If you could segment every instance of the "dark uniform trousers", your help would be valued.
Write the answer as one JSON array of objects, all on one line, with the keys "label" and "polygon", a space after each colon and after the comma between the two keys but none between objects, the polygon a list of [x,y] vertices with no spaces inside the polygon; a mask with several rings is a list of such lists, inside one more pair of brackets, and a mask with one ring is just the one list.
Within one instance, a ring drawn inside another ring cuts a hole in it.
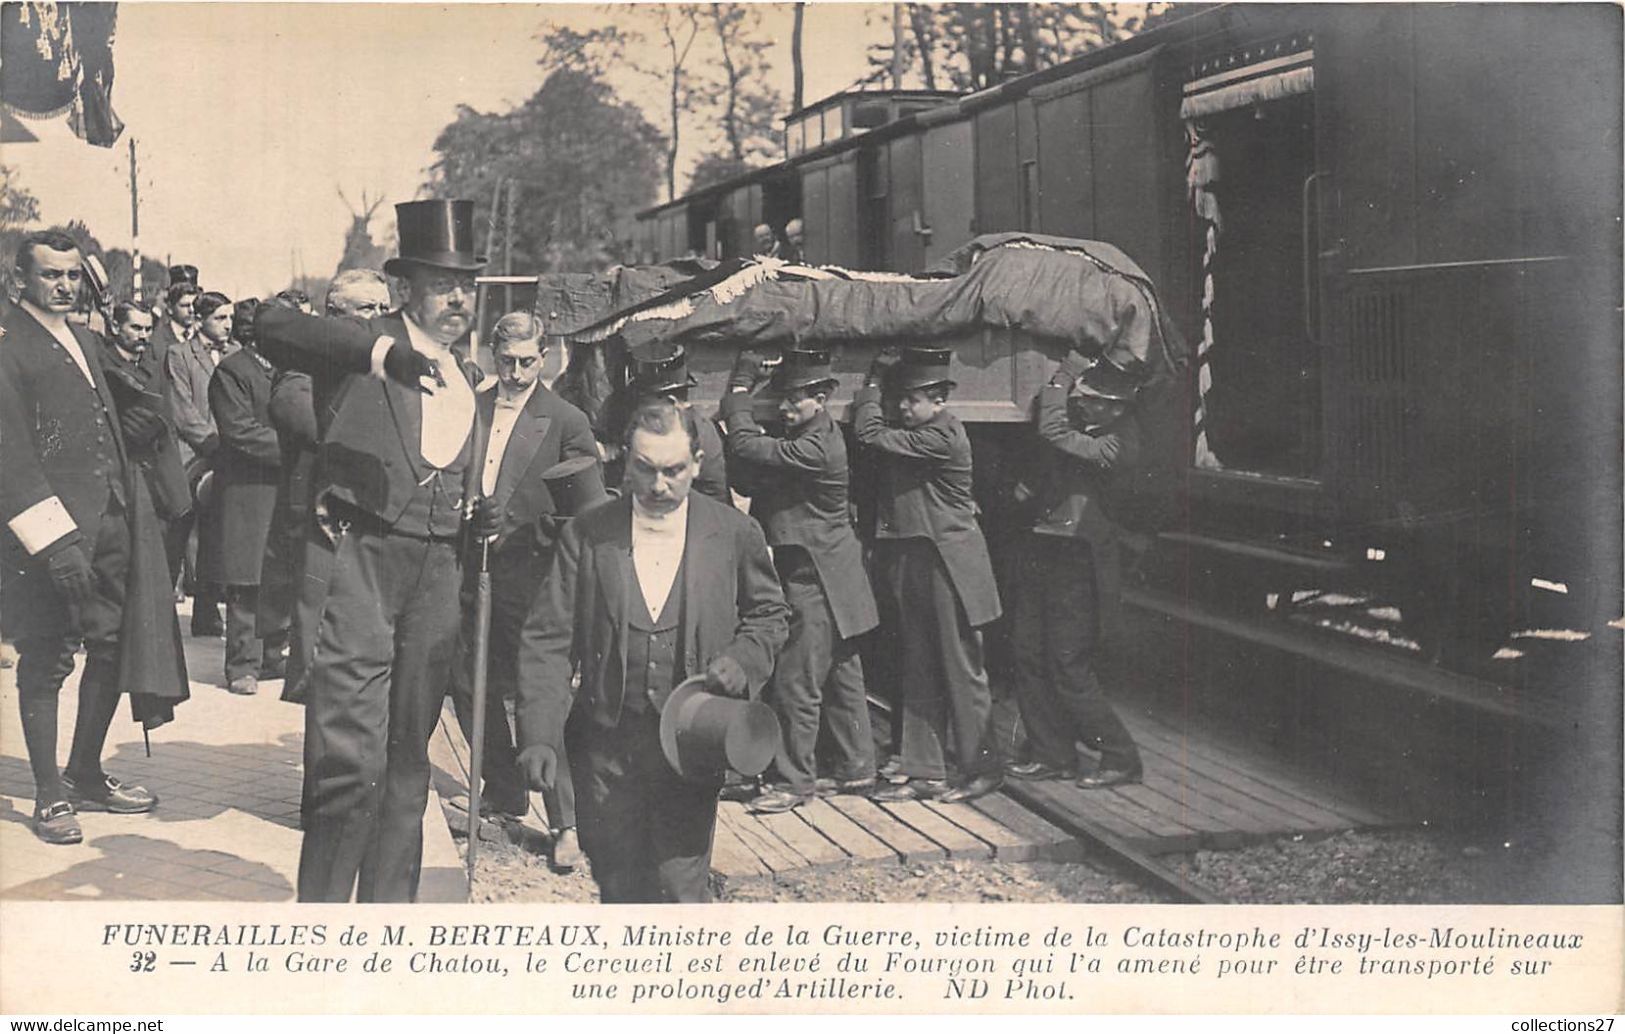
[{"label": "dark uniform trousers", "polygon": [[[428,747],[452,671],[460,620],[458,556],[454,533],[410,535],[378,525],[375,519],[358,513],[341,523],[336,543],[310,542],[310,550],[332,550],[331,558],[307,554],[307,571],[330,569],[328,595],[316,630],[306,711],[305,774],[302,810],[305,834],[300,857],[298,894],[300,901],[349,901],[353,886],[358,902],[415,900],[421,867],[421,824],[427,801],[430,773]],[[456,529],[449,513],[443,523],[434,517],[408,525]],[[441,498],[434,505],[455,513],[453,501]]]},{"label": "dark uniform trousers", "polygon": [[993,747],[991,692],[983,661],[981,633],[971,625],[935,543],[925,538],[881,539],[875,545],[876,564],[882,593],[890,597],[886,611],[894,620],[897,674],[902,686],[901,774],[917,779],[942,779],[948,775],[944,744],[951,742],[960,775],[966,778],[996,770],[1000,764]]},{"label": "dark uniform trousers", "polygon": [[[83,643],[88,656],[79,686],[79,711],[66,770],[80,775],[100,773],[103,741],[119,698],[119,639],[130,558],[131,544],[127,515],[118,495],[109,494],[107,507],[95,529],[84,528],[82,547],[90,557],[95,582],[91,598],[74,612],[53,586],[30,601],[34,614],[24,621],[17,635],[17,689],[22,712],[49,711],[51,743],[28,744],[37,788],[56,784],[56,715],[60,688],[74,668],[76,652]],[[43,729],[47,723],[33,723]]]},{"label": "dark uniform trousers", "polygon": [[817,775],[817,751],[822,727],[830,776],[840,780],[871,779],[875,770],[873,737],[868,711],[864,675],[857,642],[840,637],[830,604],[809,553],[799,546],[781,545],[774,549],[774,563],[791,613],[788,639],[777,660],[766,698],[779,716],[782,743],[774,762],[779,774],[793,793],[812,793]]},{"label": "dark uniform trousers", "polygon": [[709,902],[709,872],[720,779],[713,783],[687,782],[670,767],[660,746],[659,716],[648,696],[649,689],[665,691],[681,680],[680,649],[683,572],[680,567],[660,621],[652,619],[636,576],[629,577],[626,670],[623,705],[618,723],[611,729],[580,719],[568,727],[570,762],[574,770],[581,846],[589,858],[602,903]]},{"label": "dark uniform trousers", "polygon": [[1086,539],[1028,532],[1018,538],[1011,621],[1014,655],[1014,689],[1033,760],[1059,767],[1076,767],[1075,741],[1101,752],[1100,767],[1135,772],[1142,766],[1134,740],[1103,695],[1093,661],[1099,639],[1099,605],[1093,547]]},{"label": "dark uniform trousers", "polygon": [[[518,765],[515,738],[508,719],[506,702],[516,698],[519,639],[538,587],[546,575],[548,558],[532,549],[528,543],[515,543],[515,548],[493,555],[490,564],[492,579],[492,603],[487,676],[487,698],[482,763],[485,800],[514,815],[527,808],[527,787]],[[472,596],[465,594],[462,647],[466,654],[454,668],[453,706],[466,736],[472,733],[472,675],[476,612]],[[567,759],[561,752],[555,786],[541,793],[549,824],[554,830],[576,826],[575,792]]]}]

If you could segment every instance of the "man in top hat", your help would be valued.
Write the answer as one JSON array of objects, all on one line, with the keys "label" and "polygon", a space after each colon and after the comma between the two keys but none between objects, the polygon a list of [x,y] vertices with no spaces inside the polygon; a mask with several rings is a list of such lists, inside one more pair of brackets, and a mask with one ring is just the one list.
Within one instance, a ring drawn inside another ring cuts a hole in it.
[{"label": "man in top hat", "polygon": [[[1139,781],[1143,767],[1135,742],[1103,694],[1095,665],[1103,613],[1119,604],[1116,559],[1118,529],[1103,511],[1099,500],[1109,481],[1134,465],[1141,450],[1141,432],[1131,410],[1138,385],[1133,377],[1104,360],[1090,360],[1072,350],[1035,400],[1035,426],[1039,441],[1036,468],[1016,489],[1033,520],[1016,544],[1016,572],[1011,609],[1015,694],[1030,747],[1030,761],[1009,767],[1010,774],[1025,780],[1075,779],[1081,788],[1096,789]],[[1080,776],[1075,742],[1100,751],[1099,767]]]},{"label": "man in top hat", "polygon": [[[23,736],[35,784],[34,833],[49,844],[73,844],[83,839],[76,808],[138,814],[156,807],[156,795],[104,773],[100,759],[121,692],[131,691],[143,721],[158,725],[187,693],[185,669],[161,538],[145,481],[128,458],[113,395],[97,357],[98,343],[90,333],[65,319],[77,303],[82,277],[79,248],[69,235],[49,230],[28,234],[19,244],[13,276],[20,300],[0,324],[0,613],[0,622],[17,648],[17,692]],[[87,654],[78,689],[78,711],[66,768],[58,771],[58,695],[82,644]]]},{"label": "man in top hat", "polygon": [[[633,412],[627,438],[627,493],[570,521],[520,639],[518,724],[522,766],[537,789],[555,784],[561,737],[566,737],[578,808],[580,838],[604,903],[709,901],[709,862],[722,772],[678,775],[663,753],[660,710],[667,694],[689,675],[702,675],[713,692],[738,699],[755,694],[768,677],[776,654],[787,635],[786,608],[759,525],[736,510],[691,491],[700,461],[694,416],[667,399],[655,399]],[[579,663],[579,699],[572,699],[572,672]]]},{"label": "man in top hat", "polygon": [[[791,350],[771,376],[750,351],[741,352],[721,406],[731,470],[742,491],[751,497],[751,513],[763,525],[791,614],[790,637],[778,658],[766,698],[778,715],[782,741],[774,762],[780,783],[750,803],[754,811],[782,812],[807,803],[821,786],[832,792],[867,792],[874,784],[875,759],[862,666],[855,639],[878,624],[876,605],[851,520],[847,448],[841,431],[825,409],[835,383],[827,350]],[[768,435],[756,422],[752,410],[757,390],[772,383],[784,427],[783,436]],[[819,781],[815,753],[821,729],[828,736],[830,776]]]},{"label": "man in top hat", "polygon": [[[526,787],[503,702],[515,696],[520,632],[551,561],[563,518],[548,477],[561,462],[584,458],[595,468],[598,450],[586,415],[539,382],[546,353],[542,321],[527,311],[507,313],[494,326],[492,347],[497,383],[478,394],[479,412],[488,431],[475,516],[476,534],[487,544],[492,593],[488,672],[489,693],[482,764],[486,788],[483,798],[496,812],[522,817],[528,806]],[[554,836],[553,863],[561,869],[579,864],[573,788],[562,763],[559,777],[543,798]],[[466,664],[459,664],[453,702],[466,734],[471,735],[475,607],[464,608],[463,649]]]},{"label": "man in top hat", "polygon": [[[288,367],[274,371],[267,416],[278,437],[281,461],[275,508],[263,558],[256,628],[262,638],[281,628],[288,628],[287,662],[282,700],[303,703],[302,633],[296,605],[302,574],[306,535],[311,517],[313,479],[319,435],[309,374]],[[324,309],[327,315],[368,320],[384,315],[391,307],[388,283],[378,270],[359,268],[342,271],[330,281]],[[294,292],[278,292],[268,303],[304,313]]]},{"label": "man in top hat", "polygon": [[253,329],[258,300],[239,301],[233,310],[233,336],[240,347],[221,361],[208,387],[209,407],[221,441],[215,472],[219,526],[217,567],[226,593],[226,634],[225,675],[230,693],[253,696],[259,678],[280,678],[284,671],[287,625],[260,630],[256,621],[264,552],[274,513],[282,457],[277,435],[268,418],[273,368],[255,347]]},{"label": "man in top hat", "polygon": [[316,526],[307,538],[300,617],[307,682],[303,829],[297,896],[311,901],[408,901],[416,898],[421,864],[421,827],[430,773],[427,748],[450,677],[459,625],[460,541],[465,512],[478,492],[482,441],[473,386],[480,374],[452,349],[472,327],[476,274],[485,261],[473,253],[472,202],[422,201],[396,205],[401,254],[384,267],[406,283],[402,310],[370,321],[306,315],[279,305],[262,307],[255,327],[259,349],[274,363],[310,373],[321,444],[313,491]]},{"label": "man in top hat", "polygon": [[[657,342],[631,350],[629,383],[613,393],[603,407],[597,432],[606,464],[606,479],[618,485],[624,469],[623,442],[630,413],[645,402],[665,397],[686,411],[691,411],[690,391],[698,382],[688,371],[685,347]],[[701,466],[693,485],[694,490],[732,506],[732,496],[729,490],[723,441],[715,423],[697,417]]]},{"label": "man in top hat", "polygon": [[[939,799],[950,803],[979,797],[1002,785],[1002,771],[992,734],[990,689],[983,662],[980,628],[1001,616],[1001,606],[972,491],[972,453],[968,433],[949,409],[951,350],[913,347],[900,354],[889,348],[877,355],[865,385],[854,397],[853,418],[857,439],[880,458],[875,553],[877,580],[888,621],[883,627],[894,646],[902,692],[900,781],[875,792],[876,799]],[[900,427],[888,427],[880,408],[883,384],[899,395]],[[951,785],[943,746],[950,734],[960,777]]]}]

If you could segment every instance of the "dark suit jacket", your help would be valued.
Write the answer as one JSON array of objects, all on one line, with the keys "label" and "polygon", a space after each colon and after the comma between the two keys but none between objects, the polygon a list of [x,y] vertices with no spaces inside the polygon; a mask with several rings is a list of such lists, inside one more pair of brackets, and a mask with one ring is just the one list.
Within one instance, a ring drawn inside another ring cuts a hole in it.
[{"label": "dark suit jacket", "polygon": [[[574,665],[580,666],[579,708],[584,719],[605,728],[617,726],[623,706],[629,597],[635,575],[630,557],[632,501],[627,495],[568,521],[550,570],[520,637],[518,719],[521,746],[560,744],[573,698],[571,681]],[[771,674],[776,654],[788,636],[788,612],[760,527],[745,514],[691,491],[685,549],[680,601],[683,671],[702,673],[713,658],[726,653],[743,666],[753,697]]]},{"label": "dark suit jacket", "polygon": [[302,538],[311,508],[318,433],[310,375],[296,370],[278,370],[273,374],[267,413],[270,423],[277,435],[281,464],[274,516],[268,541],[268,551],[287,549]]},{"label": "dark suit jacket", "polygon": [[[397,312],[366,322],[351,318],[311,316],[279,307],[266,307],[256,318],[256,341],[263,354],[275,365],[310,373],[320,442],[312,495],[317,506],[336,500],[393,524],[400,517],[419,481],[431,472],[421,458],[422,396],[417,390],[371,374],[372,349],[380,336],[408,341],[404,317]],[[465,499],[477,490],[485,435],[476,407],[471,458],[464,481]],[[465,366],[463,373],[473,386],[479,379]]]},{"label": "dark suit jacket", "polygon": [[1132,467],[1139,459],[1141,435],[1137,421],[1128,413],[1108,428],[1092,433],[1075,428],[1068,417],[1067,388],[1046,385],[1036,398],[1035,426],[1040,446],[1037,484],[1031,485],[1039,501],[1034,530],[1044,534],[1081,537],[1096,545],[1114,541],[1118,530],[1102,509],[1101,498],[1111,477]]},{"label": "dark suit jacket", "polygon": [[853,530],[849,502],[849,471],[846,444],[840,429],[826,412],[818,415],[809,424],[781,438],[768,435],[753,419],[751,393],[730,391],[720,405],[727,432],[728,465],[735,485],[751,498],[751,514],[763,524],[770,546],[796,545],[809,552],[842,637],[848,639],[874,628],[879,621],[873,593],[863,564],[862,549]]},{"label": "dark suit jacket", "polygon": [[928,538],[937,546],[971,626],[980,626],[998,618],[1002,611],[986,543],[977,520],[977,509],[972,492],[972,452],[968,435],[959,419],[945,410],[918,428],[889,427],[882,416],[879,388],[866,387],[855,393],[852,410],[854,429],[859,441],[882,456],[877,504],[878,517],[876,532],[877,539]]},{"label": "dark suit jacket", "polygon": [[[554,503],[541,474],[562,460],[583,456],[598,457],[597,447],[586,415],[539,382],[518,416],[501,459],[495,490],[492,495],[502,514],[502,526],[492,552],[502,556],[510,549],[550,551],[555,533],[552,522],[541,520],[555,513]],[[498,387],[494,385],[478,394],[477,404],[482,424],[488,434],[494,419]]]},{"label": "dark suit jacket", "polygon": [[275,509],[281,454],[276,432],[270,425],[268,411],[272,381],[270,365],[253,349],[246,346],[222,361],[211,380],[208,395],[211,413],[218,429],[221,443],[215,464],[219,486],[221,533],[215,545],[223,554],[214,560],[213,569],[220,571],[223,583],[230,585],[259,585],[263,555]]},{"label": "dark suit jacket", "polygon": [[171,394],[161,355],[150,345],[133,361],[126,359],[111,342],[104,342],[99,354],[104,372],[121,416],[132,409],[138,409],[157,419],[161,425],[151,439],[144,441],[126,440],[128,458],[142,471],[152,495],[157,516],[168,521],[183,516],[193,504],[180,450],[180,443],[173,426]]}]

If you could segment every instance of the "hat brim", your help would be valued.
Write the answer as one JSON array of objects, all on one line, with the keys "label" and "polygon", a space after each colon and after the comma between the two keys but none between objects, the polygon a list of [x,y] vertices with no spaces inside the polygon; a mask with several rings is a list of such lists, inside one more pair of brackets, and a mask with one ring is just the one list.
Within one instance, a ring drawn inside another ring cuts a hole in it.
[{"label": "hat brim", "polygon": [[917,378],[911,378],[906,376],[900,379],[898,388],[905,391],[918,390],[939,386],[948,388],[950,390],[957,388],[957,382],[949,378],[933,376],[924,376]]},{"label": "hat brim", "polygon": [[661,713],[659,732],[662,752],[673,771],[686,778],[702,777],[711,773],[700,773],[683,767],[677,741],[679,721],[678,717],[686,701],[705,690],[705,676],[698,675],[687,678],[676,686],[666,700]]},{"label": "hat brim", "polygon": [[679,391],[691,390],[699,385],[698,379],[692,374],[688,374],[684,382],[668,381],[657,384],[650,384],[646,382],[634,379],[633,384],[635,391],[643,395],[652,395],[657,396]]},{"label": "hat brim", "polygon": [[424,268],[450,270],[460,272],[479,272],[487,266],[487,259],[482,256],[474,256],[458,253],[441,253],[423,256],[403,256],[387,259],[383,265],[383,270],[386,274],[394,276],[404,276],[413,268]]},{"label": "hat brim", "polygon": [[784,378],[775,378],[769,387],[781,395],[793,390],[801,390],[824,389],[832,392],[838,385],[838,379],[825,370],[820,376],[800,375]]}]

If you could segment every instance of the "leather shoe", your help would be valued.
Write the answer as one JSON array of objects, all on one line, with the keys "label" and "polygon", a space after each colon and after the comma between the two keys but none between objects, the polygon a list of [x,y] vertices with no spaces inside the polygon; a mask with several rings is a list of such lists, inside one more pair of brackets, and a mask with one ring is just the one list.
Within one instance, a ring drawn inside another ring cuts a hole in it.
[{"label": "leather shoe", "polygon": [[815,780],[814,795],[820,798],[826,798],[839,795],[851,795],[864,796],[870,794],[876,786],[876,780],[872,778],[864,778],[845,780],[838,780],[826,777],[821,777]]},{"label": "leather shoe", "polygon": [[968,802],[998,790],[1004,783],[1003,773],[993,772],[980,774],[953,788],[939,798],[945,804]]},{"label": "leather shoe", "polygon": [[550,867],[557,872],[568,872],[582,864],[584,857],[580,847],[576,831],[572,826],[556,832],[550,851]]},{"label": "leather shoe", "polygon": [[1094,772],[1085,774],[1077,778],[1074,785],[1081,789],[1102,789],[1141,782],[1142,774],[1141,770],[1127,770],[1111,768],[1101,768]]},{"label": "leather shoe", "polygon": [[913,779],[902,783],[891,783],[878,789],[870,795],[871,799],[884,802],[893,801],[928,800],[941,799],[953,789],[946,780],[928,780]]},{"label": "leather shoe", "polygon": [[1077,768],[1051,765],[1040,761],[1032,761],[1007,766],[1005,770],[1007,775],[1019,780],[1030,781],[1073,780],[1078,776]]},{"label": "leather shoe", "polygon": [[158,803],[157,796],[142,786],[124,783],[109,775],[102,775],[99,780],[77,780],[67,772],[62,772],[62,783],[70,801],[80,809],[106,811],[117,814],[137,814],[151,811]]},{"label": "leather shoe", "polygon": [[40,840],[50,844],[68,845],[82,842],[83,834],[71,804],[67,801],[58,801],[47,805],[37,805],[33,819],[33,831]]},{"label": "leather shoe", "polygon": [[262,665],[257,677],[262,680],[273,680],[286,678],[288,658],[284,655]]},{"label": "leather shoe", "polygon": [[902,773],[902,758],[893,755],[878,771],[878,779],[894,784],[900,784],[908,781],[909,777]]},{"label": "leather shoe", "polygon": [[257,679],[252,675],[243,675],[230,680],[228,688],[229,692],[236,695],[250,696],[257,694]]},{"label": "leather shoe", "polygon": [[728,780],[718,795],[721,801],[737,802],[749,802],[762,793],[761,783],[756,779],[746,779],[740,776],[739,781]]},{"label": "leather shoe", "polygon": [[783,788],[774,788],[749,801],[749,810],[754,813],[781,813],[790,811],[814,799],[812,794],[797,793]]}]

